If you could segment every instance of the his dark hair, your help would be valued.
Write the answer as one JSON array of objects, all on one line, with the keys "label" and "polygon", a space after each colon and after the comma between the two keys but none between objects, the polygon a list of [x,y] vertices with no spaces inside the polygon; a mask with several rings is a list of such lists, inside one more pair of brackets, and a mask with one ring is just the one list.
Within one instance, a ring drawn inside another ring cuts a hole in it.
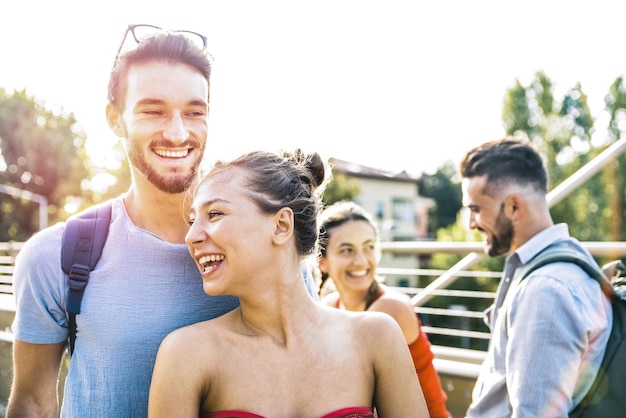
[{"label": "his dark hair", "polygon": [[211,62],[208,54],[182,34],[165,32],[161,32],[143,40],[133,49],[118,56],[115,61],[111,72],[108,87],[108,101],[120,109],[122,109],[120,101],[123,97],[125,89],[125,78],[130,67],[137,64],[155,61],[174,64],[186,64],[198,70],[210,84]]},{"label": "his dark hair", "polygon": [[548,185],[547,175],[542,158],[537,149],[529,140],[507,137],[503,139],[484,143],[467,152],[460,164],[460,173],[463,178],[469,178],[486,175],[488,186],[496,188],[500,185],[513,182],[522,185],[529,185],[546,194]]},{"label": "his dark hair", "polygon": [[272,214],[285,207],[291,208],[294,214],[294,226],[297,252],[301,256],[311,255],[316,252],[318,235],[317,218],[322,207],[321,196],[332,174],[319,154],[315,152],[306,154],[297,148],[294,152],[282,151],[278,153],[266,151],[257,151],[249,152],[229,162],[217,161],[213,168],[198,186],[215,172],[220,172],[225,169],[234,168],[243,169],[246,179],[246,184],[249,196],[265,214]]}]

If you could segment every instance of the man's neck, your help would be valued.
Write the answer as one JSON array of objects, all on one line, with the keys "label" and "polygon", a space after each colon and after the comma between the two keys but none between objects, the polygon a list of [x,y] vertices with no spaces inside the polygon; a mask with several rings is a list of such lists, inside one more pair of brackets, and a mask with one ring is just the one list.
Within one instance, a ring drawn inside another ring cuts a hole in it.
[{"label": "man's neck", "polygon": [[123,199],[126,210],[132,222],[138,227],[154,234],[171,243],[183,243],[188,227],[185,221],[184,200],[185,193],[175,194],[163,192],[155,188],[151,190],[144,190],[137,188],[133,184],[125,195]]}]

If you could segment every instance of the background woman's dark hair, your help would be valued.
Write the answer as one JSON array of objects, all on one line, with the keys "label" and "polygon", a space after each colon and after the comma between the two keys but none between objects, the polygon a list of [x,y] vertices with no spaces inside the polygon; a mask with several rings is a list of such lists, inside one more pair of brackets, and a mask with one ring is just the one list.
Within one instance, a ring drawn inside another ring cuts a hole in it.
[{"label": "background woman's dark hair", "polygon": [[144,39],[133,49],[117,57],[111,70],[108,87],[108,101],[123,111],[120,101],[124,94],[125,87],[122,83],[125,79],[129,68],[133,65],[153,61],[175,64],[185,64],[197,69],[210,84],[211,62],[208,54],[182,34],[164,32],[160,32],[154,36]]},{"label": "background woman's dark hair", "polygon": [[330,179],[331,172],[318,153],[304,153],[299,148],[292,152],[283,151],[276,153],[265,151],[256,151],[247,153],[229,162],[217,161],[208,176],[215,172],[230,168],[242,168],[245,176],[248,194],[264,213],[272,214],[284,207],[292,208],[294,215],[296,246],[299,255],[304,256],[315,254],[317,247],[318,230],[317,223],[317,218],[322,207],[321,196],[327,183]]},{"label": "background woman's dark hair", "polygon": [[[320,258],[326,256],[326,250],[331,234],[332,229],[340,226],[349,221],[364,221],[369,223],[378,238],[378,229],[371,215],[363,208],[354,202],[350,201],[341,201],[333,204],[324,209],[319,218],[319,232],[318,255]],[[382,291],[380,286],[378,280],[374,280],[368,292],[368,297],[366,303],[366,310],[378,297]],[[328,273],[319,271],[321,283],[319,284],[320,291],[324,284],[329,277]]]},{"label": "background woman's dark hair", "polygon": [[535,146],[528,140],[509,137],[502,139],[485,143],[469,151],[465,156],[460,164],[460,173],[462,177],[469,178],[486,175],[488,187],[497,188],[498,184],[516,183],[522,185],[532,185],[536,190],[546,193],[548,185],[547,173],[542,158]]}]

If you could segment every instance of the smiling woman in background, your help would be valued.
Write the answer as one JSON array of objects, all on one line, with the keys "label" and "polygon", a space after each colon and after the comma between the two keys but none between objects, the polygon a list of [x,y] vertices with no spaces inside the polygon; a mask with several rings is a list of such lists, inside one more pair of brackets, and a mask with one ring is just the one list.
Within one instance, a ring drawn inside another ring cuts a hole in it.
[{"label": "smiling woman in background", "polygon": [[380,253],[378,246],[378,232],[371,215],[358,205],[352,202],[338,202],[326,208],[320,216],[319,224],[320,232],[320,251],[318,265],[322,281],[321,290],[329,277],[337,290],[323,297],[322,302],[327,305],[344,310],[353,311],[383,312],[394,318],[401,328],[413,358],[414,368],[417,373],[431,417],[450,417],[445,405],[447,397],[441,386],[438,374],[432,363],[434,356],[430,349],[430,342],[421,328],[421,324],[408,295],[399,293],[379,282],[376,271]]}]

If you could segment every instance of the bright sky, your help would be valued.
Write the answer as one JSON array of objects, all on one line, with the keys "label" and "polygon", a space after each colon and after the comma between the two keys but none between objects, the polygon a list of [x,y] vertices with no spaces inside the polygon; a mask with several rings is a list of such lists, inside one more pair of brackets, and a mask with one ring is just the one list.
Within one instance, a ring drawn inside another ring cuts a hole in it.
[{"label": "bright sky", "polygon": [[[626,74],[626,2],[603,0],[588,1],[572,0],[451,0],[447,1],[351,0],[282,1],[272,0],[177,0],[173,1],[115,0],[96,2],[77,0],[4,1],[0,9],[0,88],[27,90],[28,94],[74,114],[88,132],[88,145],[94,156],[103,156],[117,140],[105,122],[106,86],[111,64],[127,23],[146,23],[177,29],[190,29],[206,34],[215,60],[212,87],[208,159],[234,157],[249,149],[303,149],[377,168],[414,174],[433,172],[447,160],[456,163],[468,148],[503,135],[501,116],[503,95],[518,79],[526,85],[536,72],[543,69],[556,85],[557,95],[581,82],[594,116],[603,122],[604,97],[615,78]],[[599,134],[604,136],[605,128],[598,125]]]}]

